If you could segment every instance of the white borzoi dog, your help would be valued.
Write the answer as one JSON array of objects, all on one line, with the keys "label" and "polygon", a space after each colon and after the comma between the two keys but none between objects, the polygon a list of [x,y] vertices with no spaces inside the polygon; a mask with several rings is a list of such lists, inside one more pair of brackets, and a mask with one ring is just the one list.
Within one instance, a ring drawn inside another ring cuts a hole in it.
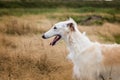
[{"label": "white borzoi dog", "polygon": [[45,39],[55,36],[54,40],[50,43],[50,45],[54,45],[61,39],[62,39],[66,42],[68,49],[70,53],[69,52],[68,58],[72,61],[74,66],[73,69],[73,76],[75,79],[76,80],[108,80],[108,78],[112,79],[113,80],[120,80],[119,75],[120,77],[120,72],[114,72],[119,68],[120,62],[120,46],[116,44],[107,45],[105,44],[98,44],[100,43],[90,41],[88,37],[84,34],[86,33],[82,33],[78,30],[76,22],[72,19],[71,18],[68,20],[56,23],[50,30],[45,33],[44,33],[42,37]]}]

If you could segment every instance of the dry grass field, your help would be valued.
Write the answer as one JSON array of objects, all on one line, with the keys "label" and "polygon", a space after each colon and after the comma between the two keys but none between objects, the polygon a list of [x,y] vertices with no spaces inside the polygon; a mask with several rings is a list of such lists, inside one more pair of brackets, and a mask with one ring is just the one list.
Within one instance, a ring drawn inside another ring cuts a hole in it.
[{"label": "dry grass field", "polygon": [[[62,41],[61,41],[56,45],[52,47],[49,44],[51,40],[52,39],[44,40],[41,38],[42,33],[43,33],[49,29],[53,24],[59,21],[59,19],[53,19],[43,15],[29,15],[25,16],[22,16],[18,17],[12,16],[4,16],[0,17],[0,80],[72,80],[72,63],[66,59],[68,52],[64,42]],[[100,26],[95,25],[89,26],[82,26],[78,25],[79,29],[81,32],[85,31],[92,41],[98,41],[102,43],[115,43],[115,42],[119,43],[120,41],[120,24],[116,23],[113,24],[111,23],[106,22],[102,25],[98,25]]]}]

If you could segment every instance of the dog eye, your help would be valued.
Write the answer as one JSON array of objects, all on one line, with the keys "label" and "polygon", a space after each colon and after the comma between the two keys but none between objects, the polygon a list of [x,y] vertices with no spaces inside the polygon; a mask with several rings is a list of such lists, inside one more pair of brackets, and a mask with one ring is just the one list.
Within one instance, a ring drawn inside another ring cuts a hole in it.
[{"label": "dog eye", "polygon": [[57,27],[54,27],[54,29],[57,29]]}]

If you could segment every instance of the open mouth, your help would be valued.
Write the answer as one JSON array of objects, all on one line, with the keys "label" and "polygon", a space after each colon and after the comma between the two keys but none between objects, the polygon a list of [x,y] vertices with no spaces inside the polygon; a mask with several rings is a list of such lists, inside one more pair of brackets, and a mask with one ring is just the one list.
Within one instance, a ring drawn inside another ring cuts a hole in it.
[{"label": "open mouth", "polygon": [[52,42],[49,44],[53,46],[57,43],[55,42],[57,42],[61,39],[61,35],[56,35]]}]

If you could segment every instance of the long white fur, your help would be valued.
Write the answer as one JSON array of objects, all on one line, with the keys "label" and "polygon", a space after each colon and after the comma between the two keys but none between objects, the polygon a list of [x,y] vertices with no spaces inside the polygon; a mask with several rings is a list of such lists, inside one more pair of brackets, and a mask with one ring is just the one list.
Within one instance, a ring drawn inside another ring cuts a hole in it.
[{"label": "long white fur", "polygon": [[[73,62],[73,77],[77,80],[102,80],[109,78],[107,77],[111,77],[109,74],[111,71],[111,69],[114,65],[114,68],[118,69],[120,67],[118,67],[120,63],[120,50],[117,49],[120,49],[120,46],[116,44],[117,45],[110,45],[102,44],[95,42],[90,41],[88,37],[84,34],[86,33],[82,33],[78,30],[76,22],[72,19],[69,19],[69,20],[57,23],[53,26],[55,26],[59,29],[62,29],[55,32],[52,27],[48,32],[47,32],[44,34],[46,38],[52,37],[53,36],[57,34],[60,34],[66,43],[69,51],[69,53],[67,57],[69,59]],[[68,23],[73,23],[75,30],[76,31],[71,32],[67,26]],[[113,50],[119,50],[116,53],[116,55],[114,55],[114,52],[111,52],[113,48]],[[114,78],[112,79],[119,80],[120,80],[120,78]],[[114,59],[116,59],[112,61],[114,62],[111,62],[113,58]],[[104,79],[102,78],[103,76],[104,78]],[[99,76],[101,75],[102,77]],[[109,56],[110,55],[112,56]],[[119,57],[116,57],[117,56]]]},{"label": "long white fur", "polygon": [[[77,30],[74,32],[73,32],[69,35],[69,39],[64,39],[66,40],[68,49],[70,53],[68,56],[68,58],[72,61],[74,65],[73,72],[74,77],[78,80],[95,80],[98,75],[99,75],[98,72],[99,74],[99,69],[98,69],[101,59],[102,61],[102,56],[99,44],[97,43],[93,43],[88,39],[84,33],[83,34],[81,33]],[[86,50],[88,50],[92,47],[93,49],[94,47],[94,51],[90,52]],[[72,41],[69,41],[70,40]]]}]

